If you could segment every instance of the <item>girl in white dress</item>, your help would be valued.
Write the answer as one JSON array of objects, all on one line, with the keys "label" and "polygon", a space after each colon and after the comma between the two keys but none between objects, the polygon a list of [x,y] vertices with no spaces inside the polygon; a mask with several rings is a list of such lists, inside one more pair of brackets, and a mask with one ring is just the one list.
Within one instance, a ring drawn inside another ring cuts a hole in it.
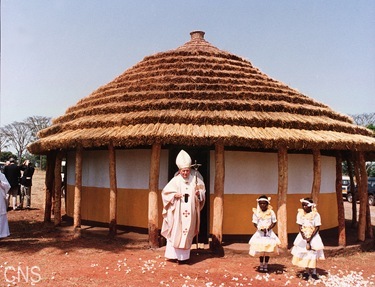
[{"label": "girl in white dress", "polygon": [[253,208],[253,216],[252,221],[257,230],[253,235],[249,241],[250,247],[249,254],[252,256],[259,256],[260,264],[259,271],[263,272],[268,272],[268,266],[270,255],[274,254],[278,254],[278,247],[281,243],[279,239],[272,229],[277,223],[276,216],[270,204],[270,198],[262,194],[257,200],[257,208]]},{"label": "girl in white dress", "polygon": [[294,245],[291,251],[293,256],[292,260],[292,264],[297,266],[307,268],[303,274],[303,279],[308,280],[310,273],[313,279],[318,279],[318,276],[316,272],[316,266],[317,260],[323,260],[325,259],[323,250],[324,246],[321,238],[319,234],[319,230],[321,225],[321,218],[312,199],[308,198],[306,198],[299,200],[302,204],[302,209],[298,209],[297,218],[297,223],[299,226],[299,232],[294,242]]}]

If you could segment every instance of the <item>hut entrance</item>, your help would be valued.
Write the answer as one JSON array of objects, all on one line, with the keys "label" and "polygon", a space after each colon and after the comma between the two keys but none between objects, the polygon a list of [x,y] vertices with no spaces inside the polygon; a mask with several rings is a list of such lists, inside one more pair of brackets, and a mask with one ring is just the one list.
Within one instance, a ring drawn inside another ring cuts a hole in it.
[{"label": "hut entrance", "polygon": [[204,206],[201,212],[201,217],[199,234],[198,239],[200,243],[208,244],[209,237],[209,233],[210,195],[210,186],[209,188],[210,178],[209,168],[210,160],[210,154],[209,149],[182,147],[177,148],[171,148],[169,151],[168,176],[169,181],[173,177],[177,170],[175,161],[177,156],[181,149],[184,149],[190,156],[194,165],[195,159],[199,165],[200,163],[199,171],[203,177],[206,189],[206,201]]}]

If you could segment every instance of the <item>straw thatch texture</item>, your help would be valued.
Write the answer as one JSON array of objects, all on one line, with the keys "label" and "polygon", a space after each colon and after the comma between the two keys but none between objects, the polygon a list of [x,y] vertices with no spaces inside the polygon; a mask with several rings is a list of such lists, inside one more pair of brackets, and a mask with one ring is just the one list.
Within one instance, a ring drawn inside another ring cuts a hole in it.
[{"label": "straw thatch texture", "polygon": [[61,149],[73,149],[78,145],[88,148],[104,147],[112,142],[115,147],[132,147],[152,144],[156,142],[163,144],[204,145],[210,146],[219,141],[227,146],[263,149],[275,149],[282,146],[292,149],[322,149],[375,151],[375,140],[371,131],[355,125],[349,117],[335,112],[328,107],[269,77],[252,66],[250,62],[214,47],[203,38],[203,32],[192,32],[192,39],[177,49],[149,56],[107,84],[101,87],[66,111],[64,115],[54,120],[52,126],[39,132],[40,139],[29,146],[30,153],[45,153],[50,150]]}]

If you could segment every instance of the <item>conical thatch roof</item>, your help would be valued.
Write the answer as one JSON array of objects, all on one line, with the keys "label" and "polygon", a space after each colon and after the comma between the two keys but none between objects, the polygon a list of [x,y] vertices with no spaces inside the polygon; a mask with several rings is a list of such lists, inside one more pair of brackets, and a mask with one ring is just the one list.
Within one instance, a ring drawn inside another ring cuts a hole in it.
[{"label": "conical thatch roof", "polygon": [[58,149],[74,149],[78,144],[86,148],[95,148],[107,146],[111,141],[115,147],[129,147],[149,145],[155,143],[209,146],[219,142],[227,146],[260,149],[274,149],[281,145],[291,149],[362,150],[366,151],[375,150],[375,140],[371,131],[355,125],[349,117],[335,112],[326,105],[319,103],[282,83],[271,78],[256,68],[248,61],[213,46],[204,39],[204,32],[196,31],[191,33],[191,40],[179,48],[149,56],[107,84],[101,87],[68,109],[64,115],[54,120],[52,126],[39,132],[40,139],[29,146],[30,152],[39,154]]}]

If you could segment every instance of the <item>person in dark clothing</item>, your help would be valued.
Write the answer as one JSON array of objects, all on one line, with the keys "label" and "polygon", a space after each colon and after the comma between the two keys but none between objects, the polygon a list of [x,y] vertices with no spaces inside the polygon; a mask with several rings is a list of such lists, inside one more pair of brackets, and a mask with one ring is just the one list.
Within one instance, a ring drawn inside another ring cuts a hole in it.
[{"label": "person in dark clothing", "polygon": [[19,209],[17,206],[17,197],[19,190],[20,186],[19,185],[19,181],[21,176],[20,167],[16,165],[15,160],[14,158],[10,158],[9,161],[10,163],[4,167],[4,172],[3,172],[9,183],[11,187],[9,191],[7,196],[8,200],[8,206],[10,202],[10,197],[12,197],[12,204],[13,210],[15,210]]},{"label": "person in dark clothing", "polygon": [[27,159],[21,167],[21,170],[23,170],[23,174],[21,178],[21,189],[20,204],[20,208],[23,208],[24,197],[26,197],[26,207],[28,210],[31,206],[31,196],[32,178],[35,170],[32,163],[31,164]]}]

